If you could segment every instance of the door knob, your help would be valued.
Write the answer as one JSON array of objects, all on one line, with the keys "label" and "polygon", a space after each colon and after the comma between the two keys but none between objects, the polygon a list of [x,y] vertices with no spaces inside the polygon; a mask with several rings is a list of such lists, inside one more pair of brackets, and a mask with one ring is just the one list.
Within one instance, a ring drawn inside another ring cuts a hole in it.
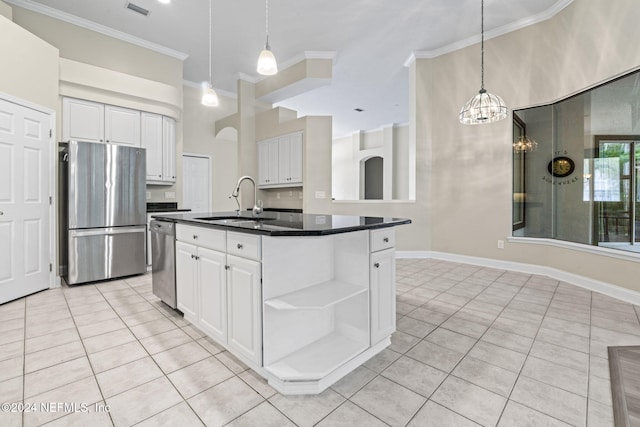
[{"label": "door knob", "polygon": [[383,238],[383,241],[386,243],[390,242],[389,241],[389,239],[390,238],[387,237]]},{"label": "door knob", "polygon": [[375,264],[374,262],[374,267],[377,268],[379,268],[380,264],[376,262]]},{"label": "door knob", "polygon": [[237,249],[242,249],[243,247],[243,245],[239,243],[237,245]]}]

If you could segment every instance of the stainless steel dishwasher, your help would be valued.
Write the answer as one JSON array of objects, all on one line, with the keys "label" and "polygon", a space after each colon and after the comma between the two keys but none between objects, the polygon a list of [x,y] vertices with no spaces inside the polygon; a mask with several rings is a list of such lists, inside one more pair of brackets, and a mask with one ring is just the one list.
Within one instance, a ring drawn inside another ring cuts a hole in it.
[{"label": "stainless steel dishwasher", "polygon": [[175,223],[166,221],[152,220],[150,224],[151,234],[152,268],[152,292],[165,303],[175,309],[177,306],[176,291],[175,245]]}]

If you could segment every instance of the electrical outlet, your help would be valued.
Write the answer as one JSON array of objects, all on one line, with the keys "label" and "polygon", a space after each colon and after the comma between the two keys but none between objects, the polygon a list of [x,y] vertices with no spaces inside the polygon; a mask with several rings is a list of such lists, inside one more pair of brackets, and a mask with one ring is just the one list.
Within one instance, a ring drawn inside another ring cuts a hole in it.
[{"label": "electrical outlet", "polygon": [[175,192],[165,192],[165,199],[175,199]]},{"label": "electrical outlet", "polygon": [[288,195],[290,196],[288,197],[293,197],[293,191],[289,191]]},{"label": "electrical outlet", "polygon": [[302,192],[298,192],[298,198],[301,199],[303,198]]},{"label": "electrical outlet", "polygon": [[324,199],[326,197],[326,193],[323,191],[316,191],[315,194],[315,198],[318,199]]},{"label": "electrical outlet", "polygon": [[279,199],[281,198],[281,194],[279,193],[280,192],[276,193],[276,198]]},{"label": "electrical outlet", "polygon": [[151,199],[151,194],[150,192],[146,192],[146,198],[147,200]]},{"label": "electrical outlet", "polygon": [[500,249],[504,249],[504,240],[498,240],[497,243],[497,248]]}]

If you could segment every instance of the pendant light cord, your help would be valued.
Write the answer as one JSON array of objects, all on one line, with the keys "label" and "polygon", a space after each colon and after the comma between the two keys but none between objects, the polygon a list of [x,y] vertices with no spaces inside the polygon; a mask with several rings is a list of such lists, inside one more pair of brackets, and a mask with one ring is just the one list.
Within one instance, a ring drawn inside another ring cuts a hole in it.
[{"label": "pendant light cord", "polygon": [[269,45],[268,36],[269,38],[268,23],[268,14],[269,10],[268,5],[268,0],[265,0],[265,23],[266,43],[266,49],[268,50],[270,49]]},{"label": "pendant light cord", "polygon": [[209,82],[212,86],[212,0],[209,0]]},{"label": "pendant light cord", "polygon": [[484,0],[481,0],[481,91],[485,90],[484,89]]}]

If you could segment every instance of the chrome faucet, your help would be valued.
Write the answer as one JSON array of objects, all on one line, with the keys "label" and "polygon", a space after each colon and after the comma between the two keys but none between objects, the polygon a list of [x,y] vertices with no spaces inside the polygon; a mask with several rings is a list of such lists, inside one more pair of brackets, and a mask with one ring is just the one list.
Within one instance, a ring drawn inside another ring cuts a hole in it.
[{"label": "chrome faucet", "polygon": [[252,182],[254,189],[254,204],[252,209],[253,215],[259,215],[263,210],[261,201],[257,201],[257,188],[255,180],[249,176],[242,176],[238,181],[235,188],[230,196],[235,198],[238,204],[238,208],[237,212],[240,213],[240,205],[238,199],[241,184],[244,180],[248,180]]}]

